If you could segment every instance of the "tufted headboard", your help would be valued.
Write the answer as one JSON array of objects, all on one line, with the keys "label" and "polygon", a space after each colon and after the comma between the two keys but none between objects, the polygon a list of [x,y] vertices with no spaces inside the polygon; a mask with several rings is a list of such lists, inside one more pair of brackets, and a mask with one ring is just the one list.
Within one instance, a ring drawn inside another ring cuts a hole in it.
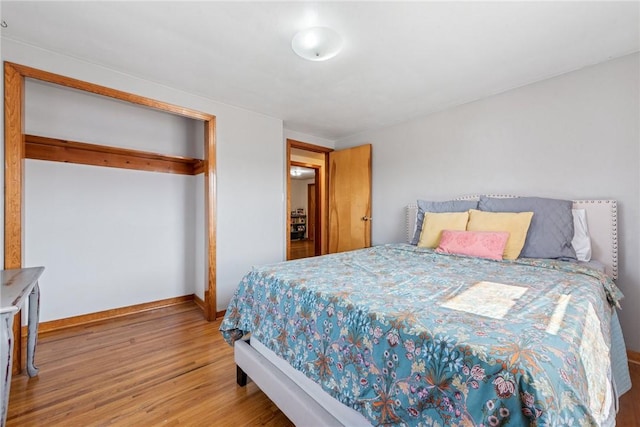
[{"label": "tufted headboard", "polygon": [[[617,223],[617,202],[614,200],[574,200],[573,207],[577,209],[585,209],[591,242],[592,250],[592,259],[600,262],[605,265],[606,272],[614,278],[612,279],[617,279],[618,273],[618,246]],[[407,242],[411,241],[414,233],[417,213],[417,204],[409,204],[406,209],[406,232]],[[455,199],[458,200],[477,200],[480,196],[463,196]],[[491,197],[517,197],[519,196],[501,195],[487,195]]]}]

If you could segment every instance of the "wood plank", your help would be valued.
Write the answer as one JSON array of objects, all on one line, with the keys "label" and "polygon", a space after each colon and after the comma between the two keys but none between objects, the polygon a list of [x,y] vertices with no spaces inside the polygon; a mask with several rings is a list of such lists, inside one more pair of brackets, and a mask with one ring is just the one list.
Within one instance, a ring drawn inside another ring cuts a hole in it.
[{"label": "wood plank", "polygon": [[4,251],[4,269],[22,268],[22,191],[24,138],[22,130],[24,126],[24,80],[17,70],[8,63],[5,63],[4,72],[4,86],[5,94],[4,101],[5,115],[4,120],[5,154],[5,174],[4,178],[5,192],[4,240],[5,244]]},{"label": "wood plank", "polygon": [[[307,228],[307,238],[315,242],[316,224],[317,213],[318,207],[316,203],[317,199],[317,188],[316,183],[319,179],[319,170],[315,168],[314,173],[314,184],[307,184],[307,205],[308,209]],[[314,255],[316,254],[315,249],[316,245],[314,244]]]},{"label": "wood plank", "polygon": [[26,66],[8,62],[4,62],[16,70],[22,76],[39,80],[112,98],[140,105],[154,109],[182,116],[206,121],[211,119],[212,115],[191,109],[152,99],[142,96],[106,87],[92,83],[52,73]]},{"label": "wood plank", "polygon": [[291,139],[287,139],[288,145],[292,148],[296,148],[308,151],[319,153],[328,153],[333,151],[333,149],[326,147],[312,144],[296,140]]},{"label": "wood plank", "polygon": [[196,175],[203,174],[205,169],[205,164],[204,160],[198,160],[194,166],[193,171],[193,175]]},{"label": "wood plank", "polygon": [[25,135],[25,158],[40,160],[53,161],[97,166],[190,175],[194,175],[202,160],[188,157],[175,156],[130,149],[93,144],[32,135]]},{"label": "wood plank", "polygon": [[[99,322],[148,311],[179,304],[184,304],[185,302],[194,301],[195,295],[187,295],[128,306],[75,316],[39,323],[39,334],[71,327],[87,325],[95,322]],[[27,326],[22,326],[22,336],[27,337]]]},{"label": "wood plank", "polygon": [[194,294],[193,296],[194,298],[194,302],[203,312],[204,314],[205,310],[205,305],[204,300],[199,297],[199,296]]},{"label": "wood plank", "polygon": [[292,260],[304,258],[311,257],[315,256],[315,242],[312,240],[306,239],[308,240],[299,240],[291,242],[291,250],[290,259]]},{"label": "wood plank", "polygon": [[204,129],[204,182],[205,193],[204,197],[205,217],[205,226],[207,266],[207,278],[205,290],[205,316],[207,320],[215,320],[217,308],[216,273],[216,204],[217,192],[216,161],[216,125],[215,116],[204,122]]},{"label": "wood plank", "polygon": [[[17,70],[9,64],[5,62],[4,71],[4,89],[5,93],[4,104],[5,111],[4,122],[5,151],[4,180],[4,269],[14,269],[22,267],[23,173],[24,136],[22,131],[24,127],[24,80]],[[20,328],[21,324],[21,312],[14,316],[13,327],[13,335],[16,339],[13,351],[13,364],[12,371],[14,375],[22,371],[23,366]]]},{"label": "wood plank", "polygon": [[631,350],[627,350],[627,357],[629,361],[629,362],[639,364],[640,366],[640,352],[633,351]]},{"label": "wood plank", "polygon": [[226,344],[218,330],[221,321],[208,322],[202,318],[200,309],[192,302],[84,326],[49,332],[41,336],[37,356],[40,374],[36,380],[30,380],[24,375],[13,377],[7,426],[45,425],[52,426],[83,425],[244,425],[285,426],[293,425],[275,405],[252,383],[243,388],[235,385],[235,367],[232,347]]},{"label": "wood plank", "polygon": [[634,363],[629,363],[632,386],[632,389],[624,395],[620,397],[620,408],[616,420],[616,425],[623,427],[633,427],[640,426],[640,405],[638,404],[640,401],[640,364]]},{"label": "wood plank", "polygon": [[291,157],[292,149],[292,140],[287,139],[286,150],[286,194],[286,214],[285,235],[286,247],[285,260],[291,260],[292,253],[291,252],[291,239],[290,235],[291,223],[291,218],[290,214],[291,210],[291,174],[290,174],[292,163]]}]

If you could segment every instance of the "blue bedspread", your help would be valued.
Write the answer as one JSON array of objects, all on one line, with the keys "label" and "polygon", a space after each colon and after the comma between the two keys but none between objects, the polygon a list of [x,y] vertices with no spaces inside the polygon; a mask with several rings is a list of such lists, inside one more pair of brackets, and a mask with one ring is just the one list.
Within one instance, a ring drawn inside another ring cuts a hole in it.
[{"label": "blue bedspread", "polygon": [[253,268],[242,280],[231,301],[220,329],[229,344],[249,333],[322,387],[338,400],[362,413],[374,425],[598,425],[608,418],[611,400],[609,351],[611,308],[623,295],[605,275],[573,263],[544,260],[496,261],[442,254],[405,244],[395,244]]}]

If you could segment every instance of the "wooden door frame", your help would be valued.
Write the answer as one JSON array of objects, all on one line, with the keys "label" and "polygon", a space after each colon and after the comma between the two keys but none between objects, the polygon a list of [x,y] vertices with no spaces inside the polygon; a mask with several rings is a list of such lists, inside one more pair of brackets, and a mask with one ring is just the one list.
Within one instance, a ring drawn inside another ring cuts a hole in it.
[{"label": "wooden door frame", "polygon": [[[286,260],[290,260],[291,252],[290,232],[291,222],[290,214],[291,210],[291,179],[290,172],[291,166],[296,164],[303,167],[318,168],[318,165],[307,164],[291,161],[291,156],[293,148],[311,152],[324,154],[324,164],[318,170],[324,170],[325,180],[323,181],[318,178],[316,183],[317,185],[316,190],[318,194],[316,201],[318,209],[321,211],[320,204],[327,206],[327,200],[320,197],[322,193],[322,189],[327,189],[328,175],[326,172],[328,163],[328,155],[333,149],[296,140],[287,138],[286,143],[286,219]],[[317,215],[316,220],[319,225],[316,229],[316,248],[320,247],[320,251],[316,250],[316,254],[322,254],[322,242],[326,242],[327,236],[326,230],[321,224],[320,215]],[[325,219],[325,224],[328,219],[328,212]]]},{"label": "wooden door frame", "polygon": [[[291,204],[290,200],[291,177],[289,172],[289,177],[287,194],[288,226],[287,230],[289,231],[287,239],[287,259],[285,260],[290,260],[290,252],[291,240],[290,236],[291,218]],[[291,169],[291,166],[304,167],[302,168],[314,169],[315,181],[317,184],[320,168],[321,170],[321,166],[316,165],[308,163],[294,161],[290,161],[289,170]],[[318,218],[317,214],[318,206],[318,197],[316,200],[316,226],[318,223]],[[314,241],[314,252],[320,239],[316,238]],[[321,232],[322,228],[321,226],[316,228],[315,233]],[[318,188],[316,186],[316,193],[318,192]],[[307,214],[307,222],[309,218]],[[318,254],[319,252],[314,253]]]},{"label": "wooden door frame", "polygon": [[[320,220],[320,204],[319,202],[320,198],[319,187],[318,183],[320,178],[319,168],[314,170],[315,174],[314,183],[312,184],[307,184],[307,206],[309,206],[310,199],[309,195],[310,195],[309,187],[314,186],[315,207],[314,212],[314,219],[313,223],[314,231],[314,256],[320,255],[321,251],[321,239],[316,234],[318,230],[321,230]],[[308,213],[307,222],[307,236],[309,231],[309,224],[311,224],[311,221],[309,221],[309,215]]]},{"label": "wooden door frame", "polygon": [[[204,122],[204,186],[205,224],[207,243],[208,283],[205,289],[204,314],[207,320],[216,320],[216,173],[216,120],[214,115],[205,113],[122,91],[5,61],[4,66],[5,184],[4,199],[5,208],[4,269],[22,268],[23,238],[24,186],[25,132],[24,126],[25,116],[25,79],[29,78],[99,95]],[[20,349],[18,337],[15,348]],[[20,358],[14,362],[20,367]]]}]

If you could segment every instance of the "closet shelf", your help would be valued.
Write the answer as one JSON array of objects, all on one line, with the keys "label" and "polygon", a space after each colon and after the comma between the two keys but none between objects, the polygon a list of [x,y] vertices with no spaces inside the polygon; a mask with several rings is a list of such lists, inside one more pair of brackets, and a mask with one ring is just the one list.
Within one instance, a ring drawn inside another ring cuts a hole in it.
[{"label": "closet shelf", "polygon": [[31,159],[52,161],[118,168],[158,172],[192,175],[196,175],[204,172],[204,161],[200,159],[178,156],[167,155],[130,149],[57,139],[41,136],[25,135],[25,158]]}]

